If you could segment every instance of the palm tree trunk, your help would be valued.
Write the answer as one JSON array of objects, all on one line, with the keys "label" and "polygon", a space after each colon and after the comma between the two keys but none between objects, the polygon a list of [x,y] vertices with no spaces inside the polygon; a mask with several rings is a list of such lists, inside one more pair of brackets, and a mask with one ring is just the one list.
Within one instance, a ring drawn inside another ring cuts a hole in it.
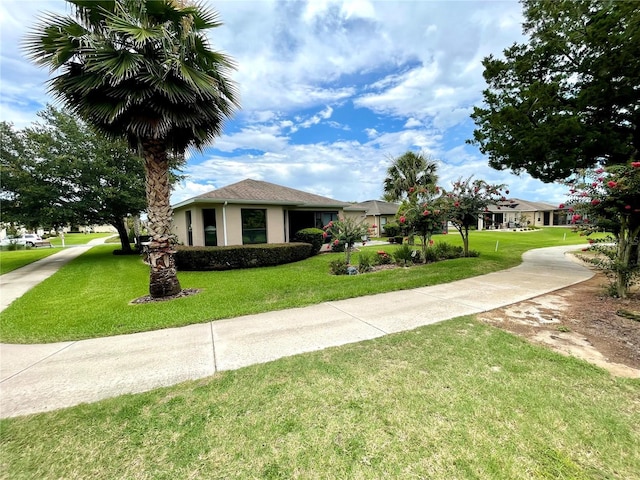
[{"label": "palm tree trunk", "polygon": [[170,203],[169,163],[167,158],[166,145],[162,140],[147,138],[142,141],[142,146],[145,171],[148,224],[148,229],[152,238],[149,247],[150,280],[149,291],[151,297],[156,298],[165,297],[177,294],[182,290],[177,277],[174,256],[175,236],[171,233],[172,221],[172,211]]}]

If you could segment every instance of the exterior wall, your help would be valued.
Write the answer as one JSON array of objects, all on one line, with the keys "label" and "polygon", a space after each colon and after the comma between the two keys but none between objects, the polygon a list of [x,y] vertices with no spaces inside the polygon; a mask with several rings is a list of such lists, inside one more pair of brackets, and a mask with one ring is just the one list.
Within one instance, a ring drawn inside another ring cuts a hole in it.
[{"label": "exterior wall", "polygon": [[174,211],[174,231],[180,243],[188,245],[187,217],[186,212],[191,210],[193,246],[205,246],[203,215],[203,209],[215,209],[216,213],[217,242],[218,246],[225,246],[225,224],[226,226],[226,245],[242,245],[242,209],[261,209],[266,210],[267,243],[283,243],[288,240],[285,237],[285,220],[284,209],[280,206],[241,204],[227,205],[206,203],[208,204],[191,204]]}]

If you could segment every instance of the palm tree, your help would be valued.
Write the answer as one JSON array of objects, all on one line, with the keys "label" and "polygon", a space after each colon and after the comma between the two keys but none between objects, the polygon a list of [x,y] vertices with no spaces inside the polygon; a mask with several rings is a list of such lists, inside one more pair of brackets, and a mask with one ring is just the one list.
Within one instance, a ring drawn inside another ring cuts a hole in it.
[{"label": "palm tree", "polygon": [[435,187],[437,180],[436,169],[437,171],[437,163],[421,153],[417,154],[411,151],[407,152],[393,160],[387,171],[387,175],[384,181],[384,200],[391,202],[400,201],[408,197],[411,189],[418,190],[422,188],[429,190]]},{"label": "palm tree", "polygon": [[201,148],[221,133],[224,120],[232,115],[238,104],[236,89],[228,74],[235,68],[233,61],[227,56],[210,48],[206,35],[208,30],[220,26],[217,13],[185,0],[66,0],[74,6],[75,18],[51,14],[43,15],[26,37],[24,47],[30,60],[59,74],[49,81],[50,90],[63,104],[97,130],[112,138],[123,137],[139,152],[144,161],[149,228],[152,238],[149,257],[151,267],[149,292],[152,297],[171,296],[181,291],[173,258],[175,238],[171,230],[172,218],[168,153],[182,154],[190,146]]}]

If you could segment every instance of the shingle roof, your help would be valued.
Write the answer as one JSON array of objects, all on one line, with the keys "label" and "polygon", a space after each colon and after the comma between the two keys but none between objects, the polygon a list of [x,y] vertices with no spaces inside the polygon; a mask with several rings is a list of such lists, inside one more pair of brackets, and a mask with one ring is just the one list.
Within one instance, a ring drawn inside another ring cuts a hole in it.
[{"label": "shingle roof", "polygon": [[394,215],[398,212],[399,205],[392,203],[382,201],[378,200],[369,200],[354,204],[346,210],[352,209],[357,210],[365,210],[367,215]]},{"label": "shingle roof", "polygon": [[499,203],[499,205],[493,205],[489,206],[489,211],[497,211],[497,207],[500,206],[502,210],[510,209],[516,211],[523,211],[527,212],[534,211],[550,211],[557,210],[558,207],[549,203],[543,202],[533,202],[515,198],[513,199],[508,199]]},{"label": "shingle roof", "polygon": [[211,191],[179,203],[176,207],[200,201],[206,201],[238,203],[276,204],[281,205],[325,207],[346,207],[348,203],[322,196],[309,193],[267,182],[247,179],[237,183]]}]

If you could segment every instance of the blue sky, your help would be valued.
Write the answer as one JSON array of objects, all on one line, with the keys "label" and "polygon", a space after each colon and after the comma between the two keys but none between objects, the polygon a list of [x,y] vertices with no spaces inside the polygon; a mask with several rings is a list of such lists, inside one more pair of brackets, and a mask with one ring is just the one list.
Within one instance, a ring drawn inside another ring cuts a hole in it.
[{"label": "blue sky", "polygon": [[[446,188],[458,178],[473,175],[493,183],[507,183],[512,197],[555,203],[565,200],[565,187],[491,169],[476,147],[465,144],[475,127],[469,116],[474,105],[481,105],[484,87],[482,59],[489,54],[499,55],[514,42],[523,42],[521,5],[515,1],[409,1],[332,0],[286,1],[203,1],[217,11],[224,25],[212,31],[211,45],[233,57],[239,66],[233,77],[239,87],[242,109],[225,126],[223,135],[202,152],[189,151],[186,178],[172,194],[172,203],[248,178],[271,182],[345,201],[361,201],[380,198],[386,171],[392,159],[409,150],[421,151],[438,161],[439,183]],[[3,0],[0,4],[0,118],[21,128],[36,120],[36,112],[53,101],[44,87],[50,73],[29,64],[18,47],[21,37],[40,11],[71,13],[63,0]]]}]

